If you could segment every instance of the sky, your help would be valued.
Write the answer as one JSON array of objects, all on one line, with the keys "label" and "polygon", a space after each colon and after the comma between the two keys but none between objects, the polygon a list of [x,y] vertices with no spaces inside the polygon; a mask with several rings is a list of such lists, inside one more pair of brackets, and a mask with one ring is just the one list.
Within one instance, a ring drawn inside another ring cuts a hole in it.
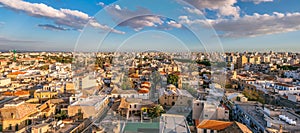
[{"label": "sky", "polygon": [[117,1],[113,0],[0,0],[0,50],[10,50],[14,49],[18,50],[41,51],[88,51],[92,52],[99,51],[133,51],[138,50],[142,51],[151,50],[174,51],[274,51],[285,51],[298,52],[300,49],[300,5],[299,0],[121,0]]}]

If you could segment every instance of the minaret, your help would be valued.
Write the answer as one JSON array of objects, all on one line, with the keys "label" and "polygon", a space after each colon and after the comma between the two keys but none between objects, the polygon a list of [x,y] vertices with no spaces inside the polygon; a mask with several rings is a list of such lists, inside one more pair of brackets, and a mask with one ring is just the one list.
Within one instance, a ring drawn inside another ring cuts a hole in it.
[{"label": "minaret", "polygon": [[13,60],[15,63],[16,61],[16,50],[13,50],[13,57],[14,55]]}]

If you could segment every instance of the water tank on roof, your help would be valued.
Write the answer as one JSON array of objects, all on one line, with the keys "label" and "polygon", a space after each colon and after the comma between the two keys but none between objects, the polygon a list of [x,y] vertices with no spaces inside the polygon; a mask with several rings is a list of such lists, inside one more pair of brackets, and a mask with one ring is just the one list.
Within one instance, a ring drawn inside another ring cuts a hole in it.
[{"label": "water tank on roof", "polygon": [[285,120],[287,123],[290,123],[292,120],[288,118]]},{"label": "water tank on roof", "polygon": [[282,121],[283,119],[285,121],[287,118],[284,114],[282,117]]},{"label": "water tank on roof", "polygon": [[293,121],[289,124],[294,125],[298,124],[295,122],[297,121]]}]

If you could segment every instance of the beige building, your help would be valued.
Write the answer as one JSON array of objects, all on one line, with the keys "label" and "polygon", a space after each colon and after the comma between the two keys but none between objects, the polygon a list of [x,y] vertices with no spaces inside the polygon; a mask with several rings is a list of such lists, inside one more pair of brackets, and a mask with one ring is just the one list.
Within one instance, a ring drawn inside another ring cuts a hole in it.
[{"label": "beige building", "polygon": [[126,119],[130,119],[128,118],[135,115],[141,115],[141,112],[147,112],[148,109],[154,106],[154,103],[152,101],[148,100],[132,98],[121,98],[121,100],[120,104],[118,108],[118,113],[122,116],[126,117]]},{"label": "beige building", "polygon": [[195,100],[193,103],[193,111],[192,118],[196,124],[199,124],[202,120],[206,119],[217,120],[229,120],[229,110],[226,108],[222,106],[214,105],[216,104],[205,101]]},{"label": "beige building", "polygon": [[64,83],[66,84],[64,85],[60,88],[60,92],[66,92],[71,93],[75,93],[75,83],[71,82],[66,82],[68,83]]},{"label": "beige building", "polygon": [[43,99],[49,99],[56,98],[58,94],[57,92],[42,90],[38,90],[34,92],[34,98]]},{"label": "beige building", "polygon": [[162,105],[169,106],[192,106],[193,97],[188,91],[179,89],[175,86],[171,84],[167,86],[167,89],[163,88],[160,91],[159,103]]},{"label": "beige building", "polygon": [[93,118],[101,114],[105,109],[108,106],[109,102],[109,98],[106,96],[89,96],[91,97],[83,98],[79,98],[78,101],[77,101],[72,104],[68,106],[68,114],[70,117],[75,116],[79,113],[83,113],[83,118]]},{"label": "beige building", "polygon": [[50,131],[50,128],[49,123],[41,123],[43,124],[34,125],[31,130],[31,133],[44,133]]},{"label": "beige building", "polygon": [[0,87],[7,87],[11,85],[11,79],[9,78],[0,78]]},{"label": "beige building", "polygon": [[16,132],[20,130],[23,130],[23,128],[29,125],[31,125],[32,121],[30,119],[31,115],[32,115],[38,112],[37,105],[38,107],[38,104],[34,104],[26,103],[23,101],[21,102],[17,101],[9,104],[5,104],[3,108],[0,109],[1,125],[0,124],[2,131],[0,132]]},{"label": "beige building", "polygon": [[248,60],[246,56],[240,56],[242,57],[238,57],[237,60],[237,67],[239,68],[243,68],[246,63],[248,63]]}]

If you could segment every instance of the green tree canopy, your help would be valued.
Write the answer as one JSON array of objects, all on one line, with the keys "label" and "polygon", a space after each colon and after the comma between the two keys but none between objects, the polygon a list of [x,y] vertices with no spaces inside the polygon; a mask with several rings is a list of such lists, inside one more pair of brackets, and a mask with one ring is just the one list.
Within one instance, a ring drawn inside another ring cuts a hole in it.
[{"label": "green tree canopy", "polygon": [[169,74],[167,78],[167,82],[168,84],[172,84],[176,86],[177,88],[178,86],[178,79],[179,79],[178,75],[170,74]]},{"label": "green tree canopy", "polygon": [[164,108],[160,105],[157,105],[155,106],[149,110],[149,117],[153,118],[151,119],[157,118],[161,116],[161,114],[165,113],[165,112]]}]

